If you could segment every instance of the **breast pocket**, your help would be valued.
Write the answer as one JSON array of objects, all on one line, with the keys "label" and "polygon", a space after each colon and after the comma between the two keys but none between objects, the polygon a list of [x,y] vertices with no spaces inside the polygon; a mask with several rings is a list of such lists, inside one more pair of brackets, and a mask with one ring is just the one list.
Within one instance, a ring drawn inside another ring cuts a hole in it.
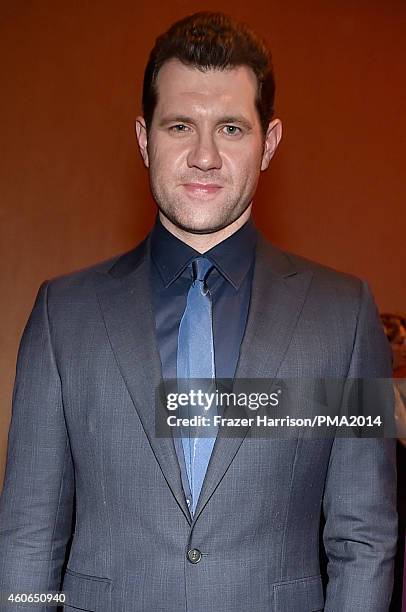
[{"label": "breast pocket", "polygon": [[65,611],[81,610],[89,612],[111,612],[111,593],[112,583],[110,579],[82,574],[67,568],[64,577],[62,590],[66,595],[66,599],[64,607]]},{"label": "breast pocket", "polygon": [[273,606],[272,610],[275,612],[322,612],[324,605],[324,597],[322,583],[320,575],[306,578],[278,583],[273,585]]}]

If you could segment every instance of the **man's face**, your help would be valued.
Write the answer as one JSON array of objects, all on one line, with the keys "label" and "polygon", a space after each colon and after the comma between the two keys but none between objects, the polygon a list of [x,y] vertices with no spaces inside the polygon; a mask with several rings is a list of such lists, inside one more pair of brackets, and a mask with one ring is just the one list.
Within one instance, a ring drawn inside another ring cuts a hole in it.
[{"label": "man's face", "polygon": [[169,60],[163,65],[158,74],[156,83],[158,100],[148,135],[142,118],[137,119],[137,134],[144,163],[149,169],[152,194],[162,214],[175,226],[190,233],[212,233],[228,226],[240,217],[250,204],[257,186],[260,171],[267,167],[280,138],[280,123],[278,119],[271,123],[265,140],[261,127],[255,103],[257,84],[255,75],[249,67],[243,66],[234,69],[202,71],[185,65],[177,60]]}]

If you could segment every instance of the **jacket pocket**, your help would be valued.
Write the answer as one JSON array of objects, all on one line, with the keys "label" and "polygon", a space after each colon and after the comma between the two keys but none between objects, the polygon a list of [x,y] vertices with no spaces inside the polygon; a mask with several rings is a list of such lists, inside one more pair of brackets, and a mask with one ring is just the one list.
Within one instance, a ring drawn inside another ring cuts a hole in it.
[{"label": "jacket pocket", "polygon": [[273,585],[273,608],[274,612],[319,612],[323,610],[324,604],[324,597],[322,583],[320,575],[311,577],[278,583]]},{"label": "jacket pocket", "polygon": [[65,606],[66,610],[83,610],[87,612],[111,612],[111,596],[112,582],[110,579],[82,574],[67,568],[64,576],[62,589],[66,596]]}]

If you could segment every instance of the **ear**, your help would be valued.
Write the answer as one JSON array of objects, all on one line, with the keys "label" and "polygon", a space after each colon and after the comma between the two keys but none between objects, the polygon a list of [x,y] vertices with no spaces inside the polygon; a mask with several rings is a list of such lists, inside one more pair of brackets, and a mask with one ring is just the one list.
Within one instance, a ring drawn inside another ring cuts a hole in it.
[{"label": "ear", "polygon": [[267,131],[264,144],[264,148],[261,165],[261,172],[267,169],[272,158],[277,148],[282,136],[282,124],[279,119],[275,119],[270,122]]},{"label": "ear", "polygon": [[140,116],[136,118],[135,127],[136,135],[140,152],[145,165],[148,169],[149,166],[148,149],[147,150],[148,140],[147,129],[145,121],[143,117]]}]

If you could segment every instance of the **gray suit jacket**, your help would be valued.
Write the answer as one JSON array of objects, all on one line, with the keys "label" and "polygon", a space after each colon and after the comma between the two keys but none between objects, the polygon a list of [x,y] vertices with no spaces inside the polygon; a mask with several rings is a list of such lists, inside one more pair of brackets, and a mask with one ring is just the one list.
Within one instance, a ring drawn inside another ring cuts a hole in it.
[{"label": "gray suit jacket", "polygon": [[[154,436],[154,393],[161,376],[149,285],[149,239],[132,251],[91,268],[43,283],[22,338],[18,360],[4,489],[0,505],[0,592],[38,593],[61,589],[67,593],[67,610],[167,612],[309,612],[323,609],[327,612],[386,612],[392,587],[392,566],[396,537],[394,444],[379,439],[267,439],[218,437],[193,521],[186,506],[173,440]],[[368,287],[357,279],[281,251],[261,238],[258,244],[249,315],[236,375],[243,378],[304,377],[390,377],[389,352]],[[322,508],[325,516],[324,543],[328,558],[328,585],[324,602],[319,560],[319,530]],[[196,565],[187,560],[188,549],[200,549],[203,559]],[[46,607],[24,606],[34,612]],[[1,610],[16,610],[3,602]]]}]

